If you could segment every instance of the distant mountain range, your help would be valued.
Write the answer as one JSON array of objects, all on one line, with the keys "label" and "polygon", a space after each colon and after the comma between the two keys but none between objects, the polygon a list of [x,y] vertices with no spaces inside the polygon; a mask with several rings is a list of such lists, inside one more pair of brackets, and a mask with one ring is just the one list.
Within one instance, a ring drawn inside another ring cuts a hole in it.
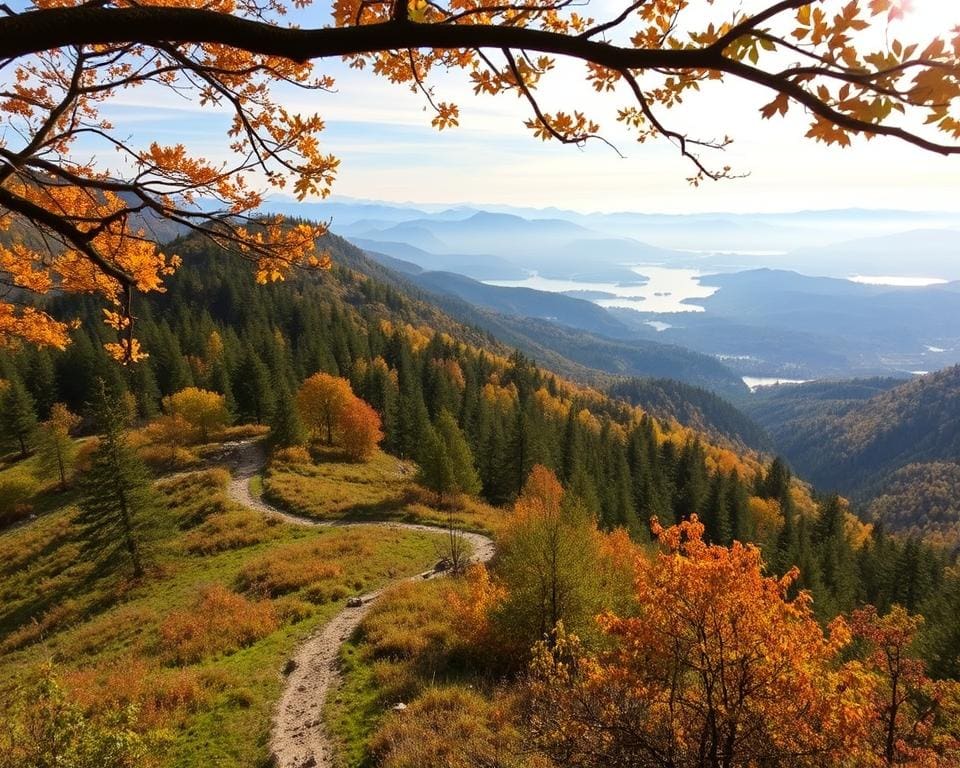
[{"label": "distant mountain range", "polygon": [[960,366],[955,366],[905,383],[887,379],[815,383],[769,388],[752,397],[744,407],[750,416],[771,434],[775,447],[788,459],[797,472],[824,491],[835,490],[851,496],[891,528],[928,532],[932,530],[960,545]]},{"label": "distant mountain range", "polygon": [[[714,295],[697,301],[707,312],[663,318],[672,325],[655,337],[701,352],[718,355],[742,375],[783,377],[797,379],[883,375],[908,376],[917,371],[929,372],[960,362],[960,282],[924,287],[904,288],[864,285],[845,280],[805,276],[789,271],[766,269],[704,277],[700,282],[720,288]],[[632,327],[639,336],[653,338],[648,315],[626,310],[611,310],[612,314]]]},{"label": "distant mountain range", "polygon": [[[960,280],[960,213],[863,210],[858,209],[765,214],[714,213],[674,215],[626,212],[585,214],[556,208],[538,209],[491,206],[422,207],[347,200],[303,204],[270,199],[265,209],[332,222],[333,230],[349,238],[411,244],[440,256],[459,253],[495,255],[530,268],[547,268],[559,273],[620,264],[624,259],[729,270],[768,266],[839,277],[860,273],[906,275],[921,267],[935,277]],[[457,271],[452,264],[441,264],[437,268]],[[920,260],[903,259],[905,253]]]}]

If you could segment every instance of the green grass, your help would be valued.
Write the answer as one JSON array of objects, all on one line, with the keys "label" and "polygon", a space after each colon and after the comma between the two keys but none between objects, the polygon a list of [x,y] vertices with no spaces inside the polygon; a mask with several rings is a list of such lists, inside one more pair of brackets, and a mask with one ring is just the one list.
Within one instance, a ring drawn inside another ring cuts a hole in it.
[{"label": "green grass", "polygon": [[[141,705],[146,726],[170,728],[174,737],[163,763],[168,766],[230,766],[255,768],[265,764],[272,709],[282,690],[281,667],[304,637],[341,609],[345,596],[379,587],[395,577],[420,571],[436,560],[436,536],[375,528],[311,529],[270,522],[230,501],[225,494],[226,473],[209,470],[161,484],[163,503],[152,520],[149,575],[140,582],[131,581],[122,567],[108,567],[83,553],[83,537],[70,496],[61,496],[49,513],[23,526],[0,533],[0,699],[7,697],[18,682],[29,680],[42,662],[52,659],[67,688],[93,712],[132,700]],[[161,638],[161,629],[171,615],[194,611],[202,586],[220,584],[252,605],[268,605],[279,618],[277,628],[243,648],[214,651],[191,664],[175,664]]]},{"label": "green grass", "polygon": [[263,480],[263,496],[267,501],[298,515],[324,520],[391,520],[445,526],[449,513],[458,525],[466,530],[495,533],[502,523],[503,515],[501,511],[473,499],[462,498],[443,508],[437,508],[433,495],[415,483],[417,466],[378,451],[370,461],[362,463],[346,462],[337,454],[320,450],[313,464],[294,464],[274,462],[268,469]]},{"label": "green grass", "polygon": [[249,490],[252,496],[257,499],[262,499],[264,492],[264,488],[263,477],[260,475],[256,475],[250,479],[248,484]]}]

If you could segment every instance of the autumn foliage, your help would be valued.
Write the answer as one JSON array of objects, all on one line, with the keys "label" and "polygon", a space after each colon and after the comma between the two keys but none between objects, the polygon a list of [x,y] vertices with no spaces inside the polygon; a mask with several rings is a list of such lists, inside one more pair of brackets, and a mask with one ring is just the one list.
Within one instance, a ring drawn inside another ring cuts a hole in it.
[{"label": "autumn foliage", "polygon": [[323,439],[327,445],[338,444],[352,460],[361,461],[371,457],[384,436],[379,415],[368,403],[354,395],[348,380],[323,373],[317,373],[304,381],[297,393],[296,399],[300,417],[312,436]]},{"label": "autumn foliage", "polygon": [[[960,153],[960,120],[952,106],[960,96],[960,31],[948,30],[933,40],[898,40],[888,27],[911,9],[908,0],[806,2],[795,0],[728,9],[710,0],[662,0],[624,4],[594,18],[579,5],[544,1],[491,5],[471,0],[336,0],[323,27],[306,29],[300,17],[280,22],[310,1],[84,3],[77,0],[37,0],[0,18],[0,57],[10,68],[0,110],[10,129],[0,142],[0,273],[18,291],[0,301],[0,343],[23,340],[62,348],[69,340],[70,321],[53,317],[36,301],[56,290],[100,296],[105,320],[118,336],[108,349],[123,361],[137,360],[144,354],[133,332],[135,294],[159,291],[180,260],[155,244],[155,223],[193,230],[253,261],[257,282],[277,281],[296,266],[328,266],[329,258],[315,251],[315,240],[327,227],[255,217],[266,190],[289,190],[299,198],[328,195],[340,162],[321,148],[322,116],[290,111],[274,92],[278,84],[331,92],[334,78],[314,72],[311,60],[334,55],[422,94],[434,128],[457,127],[461,107],[436,95],[433,80],[443,70],[464,70],[478,96],[518,96],[529,110],[525,125],[537,138],[579,145],[592,140],[604,141],[604,119],[583,103],[543,104],[543,84],[566,75],[557,60],[572,59],[594,91],[616,97],[605,117],[626,127],[639,142],[664,139],[693,164],[692,183],[738,175],[736,170],[711,160],[733,140],[721,132],[697,135],[669,125],[668,112],[712,83],[741,80],[765,91],[764,119],[803,110],[811,139],[844,147],[858,137],[890,136],[945,155]],[[169,89],[208,110],[226,110],[228,159],[219,165],[183,144],[146,140],[138,144],[104,117],[103,107],[124,91]],[[116,162],[98,163],[76,149],[81,135]]]},{"label": "autumn foliage", "polygon": [[250,645],[276,630],[280,625],[274,606],[270,601],[252,601],[217,583],[201,589],[192,608],[170,612],[159,628],[163,654],[178,664],[192,663],[214,653],[228,653]]},{"label": "autumn foliage", "polygon": [[182,439],[206,442],[211,436],[222,430],[228,425],[230,418],[223,395],[195,387],[189,387],[163,399],[164,411],[174,422],[178,422],[187,429]]},{"label": "autumn foliage", "polygon": [[[956,684],[931,682],[909,650],[918,622],[899,608],[880,620],[871,609],[855,613],[851,624],[838,617],[825,632],[814,618],[808,593],[787,597],[795,571],[780,579],[766,576],[758,549],[737,543],[729,548],[705,544],[703,527],[695,518],[667,529],[654,525],[662,549],[655,559],[639,558],[636,565],[637,615],[602,614],[597,620],[607,640],[599,652],[587,650],[579,639],[558,625],[552,643],[540,644],[530,674],[531,727],[541,748],[563,766],[744,766],[749,765],[828,766],[957,765],[956,717],[945,717],[945,709],[957,700]],[[867,649],[864,658],[845,661],[861,644]]]}]

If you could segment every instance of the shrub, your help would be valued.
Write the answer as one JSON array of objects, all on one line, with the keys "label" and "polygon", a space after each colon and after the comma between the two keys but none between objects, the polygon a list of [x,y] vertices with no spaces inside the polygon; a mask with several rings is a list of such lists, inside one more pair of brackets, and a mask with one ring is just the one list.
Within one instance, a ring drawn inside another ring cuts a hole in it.
[{"label": "shrub", "polygon": [[161,652],[168,660],[181,664],[191,663],[217,653],[229,653],[250,645],[279,628],[279,621],[273,606],[269,601],[251,601],[219,584],[203,588],[191,609],[170,612],[160,626]]},{"label": "shrub", "polygon": [[188,552],[205,555],[249,546],[266,541],[276,535],[278,529],[262,517],[243,509],[232,509],[210,515],[196,528],[185,535],[184,542]]},{"label": "shrub", "polygon": [[12,701],[1,712],[4,728],[0,729],[0,768],[43,768],[56,765],[65,768],[147,768],[156,764],[157,747],[163,742],[158,734],[143,734],[140,726],[138,709],[132,707],[111,711],[101,711],[95,721],[88,717],[77,704],[69,699],[50,667],[46,667],[35,685],[18,690]]},{"label": "shrub", "polygon": [[312,456],[305,446],[291,446],[276,450],[272,455],[272,461],[278,464],[296,465],[313,464]]}]

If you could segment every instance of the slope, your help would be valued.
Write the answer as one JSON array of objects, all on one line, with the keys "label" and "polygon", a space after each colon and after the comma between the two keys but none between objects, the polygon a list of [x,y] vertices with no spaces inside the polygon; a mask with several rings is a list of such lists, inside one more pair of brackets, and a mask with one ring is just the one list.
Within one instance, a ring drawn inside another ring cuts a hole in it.
[{"label": "slope", "polygon": [[[956,538],[960,515],[957,504],[949,505],[949,514],[943,510],[943,498],[960,498],[960,477],[946,465],[960,462],[960,365],[905,382],[883,379],[779,387],[758,395],[746,410],[772,434],[776,448],[784,454],[798,471],[823,489],[836,489],[857,499],[895,528],[923,530],[929,528],[941,531],[952,528]],[[945,487],[932,490],[937,483]]]}]

